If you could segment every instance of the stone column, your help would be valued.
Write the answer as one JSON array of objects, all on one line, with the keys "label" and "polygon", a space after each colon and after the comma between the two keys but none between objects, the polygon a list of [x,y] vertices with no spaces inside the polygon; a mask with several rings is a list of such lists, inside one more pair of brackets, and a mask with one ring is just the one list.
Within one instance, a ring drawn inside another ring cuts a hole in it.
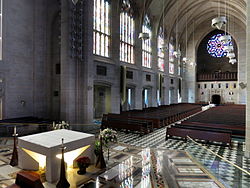
[{"label": "stone column", "polygon": [[120,50],[120,10],[119,3],[112,3],[111,7],[112,9],[112,18],[111,16],[112,24],[111,30],[112,36],[112,38],[111,43],[112,41],[111,48],[111,57],[113,61],[114,62],[115,62],[114,68],[115,72],[115,79],[113,80],[113,84],[111,87],[111,108],[112,106],[111,112],[114,113],[120,113],[120,56],[119,58]]},{"label": "stone column", "polygon": [[76,77],[76,71],[75,67],[76,65],[73,59],[71,57],[70,59],[69,30],[70,26],[69,21],[70,5],[71,1],[67,0],[62,0],[61,3],[61,97],[61,103],[60,116],[61,120],[66,120],[70,122],[71,123],[75,123],[76,121],[76,88],[75,81]]},{"label": "stone column", "polygon": [[79,86],[79,95],[81,100],[79,104],[78,102],[79,107],[78,116],[79,121],[84,123],[87,124],[92,123],[93,119],[94,99],[94,82],[93,84],[95,68],[93,61],[93,19],[94,1],[92,0],[83,0],[83,28],[84,26],[83,35],[83,62],[79,65],[79,69],[83,71],[80,72],[79,79],[80,79]]},{"label": "stone column", "polygon": [[139,69],[137,71],[138,77],[135,90],[135,109],[142,109],[142,96],[143,84],[142,84],[143,79],[146,79],[143,77],[142,66],[142,42],[139,38],[138,40],[139,33],[142,31],[142,27],[140,22],[139,15],[135,18],[135,48],[134,55],[136,67]]},{"label": "stone column", "polygon": [[[196,58],[195,53],[196,55],[196,49],[191,46],[194,41],[195,44],[196,39],[193,40],[190,40],[187,50],[189,55],[188,58],[190,61],[190,62],[186,64],[186,70],[185,68],[184,78],[185,82],[183,82],[183,102],[185,102],[194,103],[196,99],[196,67],[194,64],[196,64]],[[191,63],[193,63],[193,67],[191,64]]]},{"label": "stone column", "polygon": [[[247,84],[248,82],[247,89],[247,97],[246,114],[246,134],[245,139],[246,147],[245,156],[250,157],[250,62],[249,64],[250,60],[250,6],[247,6],[247,29],[246,27],[247,35],[246,52],[247,76]],[[250,5],[250,0],[247,0],[247,5]]]},{"label": "stone column", "polygon": [[92,73],[94,68],[93,65],[93,0],[84,0],[82,5],[80,0],[75,6],[82,6],[83,18],[83,26],[82,41],[83,45],[82,58],[71,56],[70,33],[71,26],[70,21],[70,7],[74,6],[71,0],[62,0],[61,21],[61,119],[69,121],[72,124],[80,124],[84,123],[88,124],[92,122],[93,118],[93,75]]},{"label": "stone column", "polygon": [[169,90],[170,84],[169,71],[169,40],[166,40],[165,38],[165,44],[167,44],[168,45],[168,49],[164,52],[164,61],[165,65],[163,66],[165,66],[164,70],[165,74],[164,78],[164,82],[163,84],[165,88],[164,93],[164,103],[165,105],[169,105]]},{"label": "stone column", "polygon": [[[246,104],[246,88],[244,88],[242,89],[239,85],[240,82],[246,83],[247,66],[246,59],[246,34],[247,30],[240,27],[235,26],[236,29],[235,34],[236,35],[235,38],[237,39],[238,51],[238,82],[237,86],[238,90],[238,95],[237,104]],[[232,23],[235,25],[237,25],[237,23]]]},{"label": "stone column", "polygon": [[157,29],[153,27],[156,27],[156,24],[153,24],[151,42],[152,56],[151,65],[152,69],[154,72],[154,81],[155,85],[152,88],[152,107],[156,107],[157,105],[157,98],[158,82],[158,62],[157,39]]}]

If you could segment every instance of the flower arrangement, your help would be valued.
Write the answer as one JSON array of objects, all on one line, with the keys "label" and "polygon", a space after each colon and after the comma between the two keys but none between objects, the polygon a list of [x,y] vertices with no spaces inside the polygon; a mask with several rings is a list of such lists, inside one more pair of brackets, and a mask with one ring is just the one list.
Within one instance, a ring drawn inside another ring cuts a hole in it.
[{"label": "flower arrangement", "polygon": [[82,156],[78,158],[77,157],[76,161],[80,169],[80,167],[88,167],[89,166],[91,162],[89,158],[90,157]]},{"label": "flower arrangement", "polygon": [[80,169],[76,172],[80,175],[84,174],[86,173],[86,169],[91,163],[90,159],[88,158],[90,157],[82,156],[78,158],[77,157],[76,161],[79,168]]},{"label": "flower arrangement", "polygon": [[100,132],[100,137],[102,138],[103,142],[103,144],[107,146],[109,142],[117,142],[117,132],[109,128],[107,128],[105,129]]},{"label": "flower arrangement", "polygon": [[69,129],[70,127],[70,126],[66,121],[62,121],[56,124],[55,123],[54,121],[53,124],[53,128],[54,130],[63,129]]}]

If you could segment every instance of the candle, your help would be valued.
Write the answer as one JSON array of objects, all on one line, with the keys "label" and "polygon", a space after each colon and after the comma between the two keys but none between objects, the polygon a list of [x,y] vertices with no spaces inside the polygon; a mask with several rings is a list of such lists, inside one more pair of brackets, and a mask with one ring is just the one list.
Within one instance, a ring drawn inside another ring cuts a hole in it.
[{"label": "candle", "polygon": [[16,125],[14,128],[14,135],[16,135]]}]

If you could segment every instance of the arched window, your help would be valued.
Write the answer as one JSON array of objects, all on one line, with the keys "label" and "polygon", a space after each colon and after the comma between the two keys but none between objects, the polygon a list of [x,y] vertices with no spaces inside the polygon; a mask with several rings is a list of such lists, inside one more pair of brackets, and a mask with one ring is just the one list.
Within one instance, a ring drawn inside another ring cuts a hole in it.
[{"label": "arched window", "polygon": [[94,30],[93,37],[93,52],[94,54],[106,57],[109,57],[110,55],[109,51],[110,49],[110,4],[108,0],[94,0],[94,13],[93,17],[94,21],[93,30]]},{"label": "arched window", "polygon": [[142,28],[142,32],[144,33],[148,33],[149,35],[149,39],[147,40],[142,40],[142,66],[144,67],[151,68],[151,55],[152,57],[151,48],[151,38],[152,34],[150,25],[150,21],[147,15],[146,15],[144,19],[144,22]]},{"label": "arched window", "polygon": [[162,27],[161,26],[159,31],[158,38],[158,43],[157,41],[158,45],[158,68],[160,71],[164,71],[164,39]]},{"label": "arched window", "polygon": [[129,13],[131,12],[130,9],[131,9],[129,1],[123,0],[122,11],[120,14],[120,61],[126,62],[129,63],[134,64],[134,28],[135,28],[134,24],[134,20],[131,14]]},{"label": "arched window", "polygon": [[169,62],[174,62],[174,47],[172,43],[169,43]]}]

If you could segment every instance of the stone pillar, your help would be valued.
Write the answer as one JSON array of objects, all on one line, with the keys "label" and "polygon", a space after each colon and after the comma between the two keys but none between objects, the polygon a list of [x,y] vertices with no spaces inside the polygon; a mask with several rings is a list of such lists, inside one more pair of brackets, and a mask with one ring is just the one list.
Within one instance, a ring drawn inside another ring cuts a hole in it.
[{"label": "stone pillar", "polygon": [[[169,70],[169,45],[168,45],[168,49],[164,52],[164,57],[165,69],[164,67],[165,71],[164,69],[165,74],[164,78],[164,82],[163,84],[165,88],[164,93],[164,103],[165,105],[169,105],[169,89],[170,85]],[[169,44],[169,41],[165,39],[165,44],[168,44]]]},{"label": "stone pillar", "polygon": [[70,33],[71,26],[70,21],[70,7],[74,6],[72,2],[73,1],[67,0],[62,0],[61,21],[61,119],[69,121],[72,124],[92,123],[93,117],[93,75],[92,73],[94,68],[93,65],[93,0],[84,0],[82,5],[81,5],[80,0],[75,6],[81,6],[82,6],[83,20],[83,26],[82,41],[83,45],[82,58],[71,56]]},{"label": "stone pillar", "polygon": [[112,22],[111,33],[112,33],[111,55],[113,62],[115,62],[114,68],[115,72],[115,79],[113,80],[113,84],[111,87],[111,108],[112,106],[111,112],[114,113],[120,113],[120,98],[121,100],[120,93],[120,56],[119,58],[120,50],[120,10],[119,3],[112,3],[111,7],[112,9],[112,16],[111,18]]},{"label": "stone pillar", "polygon": [[158,82],[158,56],[157,35],[157,29],[155,28],[156,24],[154,24],[152,30],[151,44],[152,54],[151,66],[153,71],[154,71],[154,81],[155,85],[152,88],[152,107],[157,107],[157,98]]},{"label": "stone pillar", "polygon": [[[237,104],[246,104],[246,100],[247,94],[246,88],[244,88],[242,89],[239,85],[239,83],[247,83],[246,80],[247,69],[246,56],[246,30],[242,28],[234,26],[238,29],[236,29],[235,34],[237,38],[238,52],[238,82],[237,86],[238,90],[238,97]],[[235,25],[237,25],[237,23],[232,23]]]},{"label": "stone pillar", "polygon": [[[83,62],[80,63],[79,69],[84,71],[80,72],[79,78],[80,82],[79,81],[80,86],[78,91],[80,92],[79,95],[82,100],[81,101],[81,102],[77,104],[80,105],[78,113],[79,121],[84,123],[87,124],[92,123],[93,119],[94,99],[94,82],[93,84],[95,68],[93,61],[93,19],[94,1],[92,0],[83,0],[83,28],[84,26],[83,35]],[[80,118],[83,117],[83,119]]]},{"label": "stone pillar", "polygon": [[71,1],[67,0],[62,0],[61,3],[61,97],[61,103],[60,116],[61,120],[66,120],[70,122],[71,123],[75,123],[76,121],[76,88],[75,81],[76,77],[76,71],[75,67],[76,65],[73,59],[69,56],[70,52],[69,37],[69,30],[70,26],[69,21],[70,5]]},{"label": "stone pillar", "polygon": [[47,109],[47,105],[45,101],[47,100],[47,84],[49,80],[47,76],[43,76],[46,75],[46,55],[46,32],[47,26],[45,17],[44,12],[46,10],[47,2],[42,0],[35,0],[34,3],[34,23],[33,27],[34,33],[33,35],[34,39],[34,44],[33,49],[34,47],[33,68],[34,68],[33,73],[33,101],[34,105],[33,110],[33,115],[36,117],[47,117],[48,115]]},{"label": "stone pillar", "polygon": [[138,15],[135,20],[135,49],[134,54],[136,66],[138,69],[137,71],[138,77],[135,90],[135,109],[142,109],[142,96],[143,84],[142,84],[143,79],[146,79],[143,77],[142,64],[142,42],[139,38],[138,40],[139,33],[142,31],[142,27],[140,22],[139,15]]},{"label": "stone pillar", "polygon": [[[246,30],[247,34],[246,53],[247,75],[247,84],[248,82],[247,89],[247,97],[246,114],[246,134],[245,139],[246,147],[245,156],[250,157],[250,62],[249,64],[250,58],[250,6],[247,6],[247,26]],[[250,0],[247,0],[247,5],[250,5]]]},{"label": "stone pillar", "polygon": [[[183,82],[183,102],[185,102],[194,103],[196,99],[196,65],[195,67],[196,61],[196,49],[191,46],[196,41],[198,40],[194,39],[194,41],[192,40],[190,40],[187,50],[189,55],[188,58],[190,61],[190,62],[186,64],[186,70],[185,68],[184,78],[185,82]],[[193,66],[190,64],[193,63]]]}]

